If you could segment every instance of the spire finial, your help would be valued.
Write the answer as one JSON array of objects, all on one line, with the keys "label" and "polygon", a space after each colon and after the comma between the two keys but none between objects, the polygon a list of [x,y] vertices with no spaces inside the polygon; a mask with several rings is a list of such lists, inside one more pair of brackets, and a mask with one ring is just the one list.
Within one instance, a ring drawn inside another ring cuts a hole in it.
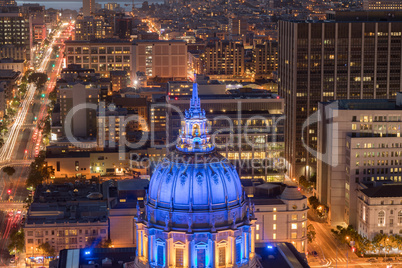
[{"label": "spire finial", "polygon": [[189,112],[193,114],[194,115],[200,115],[201,113],[201,107],[200,100],[198,94],[198,85],[196,79],[196,74],[194,74],[194,80],[192,93],[192,97],[190,103],[190,107]]}]

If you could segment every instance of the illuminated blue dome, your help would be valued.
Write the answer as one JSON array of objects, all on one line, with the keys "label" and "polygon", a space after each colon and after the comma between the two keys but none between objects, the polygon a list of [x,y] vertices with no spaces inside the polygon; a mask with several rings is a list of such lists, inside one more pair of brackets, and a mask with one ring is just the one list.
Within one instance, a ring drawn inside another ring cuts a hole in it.
[{"label": "illuminated blue dome", "polygon": [[255,230],[254,207],[245,197],[239,177],[236,170],[231,163],[216,151],[207,132],[207,120],[205,116],[205,111],[201,109],[196,83],[194,83],[192,97],[189,110],[185,112],[185,118],[178,143],[174,151],[159,164],[152,175],[145,203],[146,212],[142,214],[137,202],[136,230],[137,238],[137,256],[134,267],[138,268],[193,267],[213,267],[254,268],[259,267],[258,261],[255,257],[254,244]]},{"label": "illuminated blue dome", "polygon": [[188,154],[177,151],[170,155],[169,159],[161,163],[156,169],[151,179],[149,190],[149,203],[155,207],[176,210],[185,210],[189,211],[218,209],[227,208],[240,205],[242,200],[242,187],[237,172],[232,165],[222,156],[214,151],[210,153],[198,156],[197,164],[195,158]]}]

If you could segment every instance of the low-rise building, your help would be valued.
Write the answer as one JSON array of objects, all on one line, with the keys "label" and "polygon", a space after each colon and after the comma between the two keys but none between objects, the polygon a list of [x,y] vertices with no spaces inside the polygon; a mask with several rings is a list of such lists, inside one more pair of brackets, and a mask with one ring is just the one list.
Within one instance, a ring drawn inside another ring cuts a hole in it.
[{"label": "low-rise building", "polygon": [[0,70],[9,69],[7,70],[12,70],[16,72],[20,72],[21,74],[25,73],[26,69],[26,64],[24,60],[15,60],[12,58],[4,58],[0,60]]},{"label": "low-rise building", "polygon": [[109,239],[109,229],[107,203],[100,192],[100,185],[92,184],[65,184],[61,185],[40,185],[35,192],[34,199],[28,211],[26,221],[24,226],[25,240],[25,252],[29,263],[43,263],[44,254],[40,251],[40,246],[46,242],[58,252],[63,249],[75,249],[89,247],[104,242]]},{"label": "low-rise building", "polygon": [[357,230],[359,234],[371,240],[378,234],[395,235],[402,235],[402,184],[396,184],[391,182],[377,183],[375,182],[371,184],[361,184],[357,194],[358,195],[357,208]]},{"label": "low-rise building", "polygon": [[302,195],[296,186],[287,186],[268,183],[255,186],[253,192],[247,194],[251,197],[251,201],[255,207],[255,215],[257,219],[255,232],[256,234],[256,246],[270,243],[291,242],[299,252],[306,253],[307,247],[307,213],[308,209],[306,196]]}]

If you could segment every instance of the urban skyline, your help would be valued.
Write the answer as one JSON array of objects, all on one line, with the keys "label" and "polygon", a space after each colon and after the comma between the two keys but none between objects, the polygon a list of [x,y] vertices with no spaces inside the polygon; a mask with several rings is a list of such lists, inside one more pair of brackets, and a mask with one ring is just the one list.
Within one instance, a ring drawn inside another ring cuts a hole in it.
[{"label": "urban skyline", "polygon": [[157,1],[26,1],[0,0],[0,267],[234,267],[401,267],[402,221],[402,157],[401,118],[402,96],[402,8],[399,0],[323,1],[306,0],[194,1],[171,0]]}]

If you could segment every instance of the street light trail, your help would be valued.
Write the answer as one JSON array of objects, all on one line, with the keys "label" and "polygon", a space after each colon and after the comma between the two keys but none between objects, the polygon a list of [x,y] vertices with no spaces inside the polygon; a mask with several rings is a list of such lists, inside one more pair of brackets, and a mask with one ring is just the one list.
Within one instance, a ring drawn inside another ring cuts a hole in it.
[{"label": "street light trail", "polygon": [[[14,151],[15,145],[17,141],[19,132],[20,132],[21,128],[25,121],[30,105],[30,104],[33,99],[35,95],[36,87],[34,84],[29,84],[28,89],[27,98],[25,98],[22,104],[22,109],[18,113],[14,123],[9,132],[9,136],[3,146],[0,155],[0,161],[7,161],[11,160],[12,155]],[[52,48],[53,42],[49,46],[48,50],[46,51],[45,56],[40,66],[37,71],[39,72],[43,72],[47,66],[53,49]]]}]

